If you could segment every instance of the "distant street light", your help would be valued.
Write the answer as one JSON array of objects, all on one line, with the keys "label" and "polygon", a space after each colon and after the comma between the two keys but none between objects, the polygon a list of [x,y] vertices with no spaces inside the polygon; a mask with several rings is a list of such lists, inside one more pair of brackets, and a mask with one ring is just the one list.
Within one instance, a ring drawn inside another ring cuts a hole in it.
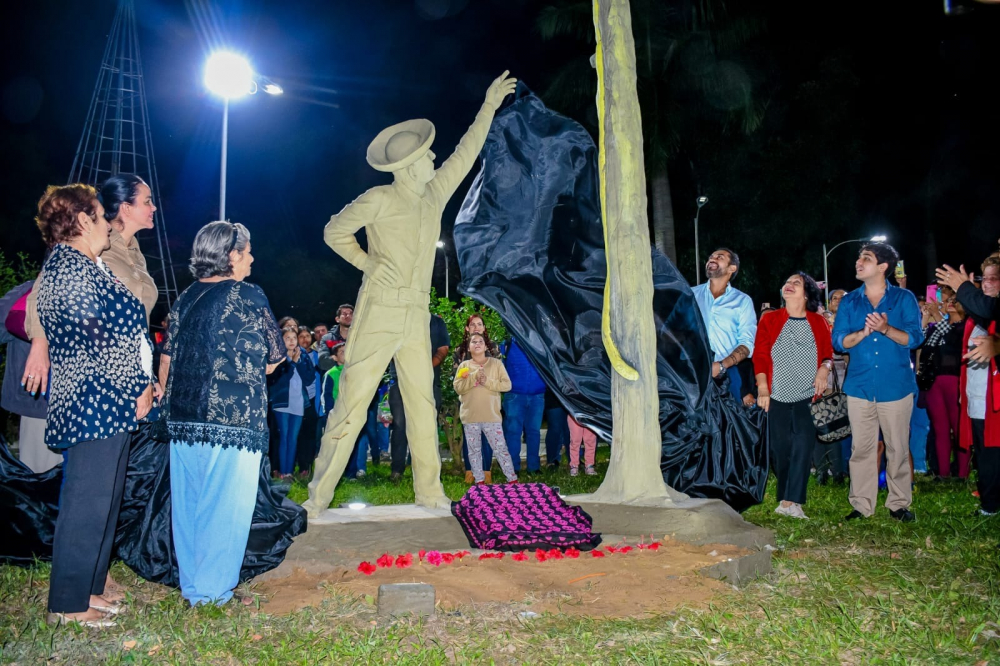
[{"label": "distant street light", "polygon": [[834,246],[828,251],[824,242],[823,246],[824,260],[823,259],[824,276],[825,306],[829,307],[829,291],[828,268],[828,264],[827,260],[830,253],[842,245],[854,242],[885,242],[888,238],[884,235],[875,235],[869,239],[865,238],[848,240],[841,242]]},{"label": "distant street light", "polygon": [[699,217],[701,208],[708,203],[708,199],[706,196],[699,196],[696,200],[697,207],[694,222],[695,246],[696,276],[696,285],[700,283],[700,276],[702,268],[700,262],[699,239]]},{"label": "distant street light", "polygon": [[[447,251],[442,252],[444,261],[445,273],[445,298],[449,300],[449,265]],[[445,250],[445,242],[441,240],[436,243],[437,249]]]},{"label": "distant street light", "polygon": [[[218,51],[210,55],[206,62],[204,74],[204,83],[207,89],[224,100],[220,186],[220,212],[219,219],[226,220],[226,193],[229,101],[256,93],[258,89],[257,77],[246,58],[230,51]],[[284,92],[280,86],[266,80],[263,91],[272,95],[279,95]]]}]

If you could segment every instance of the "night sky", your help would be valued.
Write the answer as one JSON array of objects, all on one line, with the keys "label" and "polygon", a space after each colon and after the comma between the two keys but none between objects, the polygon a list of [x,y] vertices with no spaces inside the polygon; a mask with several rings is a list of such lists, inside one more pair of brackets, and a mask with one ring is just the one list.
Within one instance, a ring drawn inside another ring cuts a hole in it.
[{"label": "night sky", "polygon": [[[361,275],[321,243],[326,220],[367,188],[390,181],[364,162],[365,147],[381,128],[411,117],[427,117],[436,124],[439,161],[448,155],[480,106],[488,83],[505,69],[542,93],[562,65],[588,56],[587,46],[566,37],[544,43],[533,25],[542,2],[521,0],[425,0],[185,2],[136,0],[140,43],[160,186],[161,222],[167,224],[178,280],[187,285],[186,254],[196,230],[217,216],[221,106],[200,83],[205,56],[215,47],[225,46],[247,54],[256,70],[285,86],[284,97],[250,96],[231,104],[227,214],[251,229],[256,259],[252,279],[265,287],[277,315],[299,315],[308,323],[332,319],[336,304],[355,299]],[[768,29],[745,51],[751,79],[775,101],[756,139],[794,141],[796,135],[822,134],[822,128],[802,126],[791,102],[815,69],[841,53],[854,81],[847,101],[833,87],[829,104],[849,103],[860,154],[833,166],[849,176],[857,211],[828,238],[812,229],[801,250],[780,244],[794,229],[752,230],[775,238],[774,253],[794,251],[810,256],[802,266],[815,272],[821,265],[820,245],[883,231],[904,255],[914,291],[921,291],[933,261],[978,264],[1000,238],[1000,126],[994,101],[1000,50],[997,8],[978,6],[966,16],[944,16],[940,0],[877,1],[846,3],[762,3]],[[8,257],[23,251],[39,262],[44,249],[32,222],[33,206],[47,184],[65,182],[80,137],[115,8],[113,0],[82,3],[43,1],[6,8],[0,31],[0,150],[6,162],[0,190],[0,248]],[[761,204],[706,163],[692,170],[693,155],[672,156],[670,169],[679,248],[694,244],[689,222],[698,192],[713,199],[702,213],[702,245],[741,245],[739,211]],[[831,283],[853,287],[850,250],[843,248],[831,257]],[[467,186],[461,187],[442,220],[445,242]],[[791,169],[789,207],[811,195],[797,191]],[[750,291],[758,302],[777,289],[776,284]],[[452,292],[459,279],[454,254],[450,255]],[[433,285],[444,291],[441,262]],[[720,135],[715,147],[742,139]],[[753,68],[763,59],[772,64],[765,71]]]}]

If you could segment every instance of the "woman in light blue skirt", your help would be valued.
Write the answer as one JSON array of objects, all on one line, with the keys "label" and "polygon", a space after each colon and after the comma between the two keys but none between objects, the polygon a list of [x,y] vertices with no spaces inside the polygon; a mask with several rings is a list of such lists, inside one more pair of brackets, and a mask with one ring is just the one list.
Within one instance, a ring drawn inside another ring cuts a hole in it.
[{"label": "woman in light blue skirt", "polygon": [[230,599],[237,584],[253,516],[261,457],[268,447],[266,377],[285,357],[281,334],[263,291],[257,286],[243,281],[250,273],[253,261],[249,233],[243,225],[214,221],[201,229],[194,241],[189,269],[198,280],[182,293],[171,310],[169,335],[161,357],[161,375],[168,374],[164,417],[170,436],[172,531],[182,594],[193,605],[204,603],[222,604]]}]

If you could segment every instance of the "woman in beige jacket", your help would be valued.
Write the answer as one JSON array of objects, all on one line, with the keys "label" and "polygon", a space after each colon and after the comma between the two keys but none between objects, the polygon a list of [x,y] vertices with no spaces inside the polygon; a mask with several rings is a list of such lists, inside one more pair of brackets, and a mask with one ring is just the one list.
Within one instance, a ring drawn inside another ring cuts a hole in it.
[{"label": "woman in beige jacket", "polygon": [[456,372],[454,387],[461,400],[460,416],[468,443],[470,468],[477,483],[485,483],[482,456],[482,436],[485,435],[500,464],[502,471],[509,482],[517,483],[517,476],[503,436],[500,394],[511,390],[511,381],[501,360],[486,356],[486,342],[483,335],[476,333],[470,336],[469,345],[470,359],[462,362]]}]

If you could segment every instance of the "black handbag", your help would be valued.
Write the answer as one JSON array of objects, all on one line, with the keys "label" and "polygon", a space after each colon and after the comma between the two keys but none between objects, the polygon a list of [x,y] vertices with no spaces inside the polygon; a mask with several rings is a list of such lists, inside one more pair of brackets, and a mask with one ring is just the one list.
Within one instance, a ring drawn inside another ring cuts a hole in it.
[{"label": "black handbag", "polygon": [[935,349],[924,349],[922,353],[916,377],[917,384],[920,391],[929,391],[936,380],[937,372],[937,365]]},{"label": "black handbag", "polygon": [[841,390],[837,375],[836,368],[833,369],[834,387],[833,393],[821,397],[810,406],[811,415],[817,431],[817,438],[824,443],[832,443],[845,439],[851,435],[851,427],[848,415],[847,402],[847,396]]}]

